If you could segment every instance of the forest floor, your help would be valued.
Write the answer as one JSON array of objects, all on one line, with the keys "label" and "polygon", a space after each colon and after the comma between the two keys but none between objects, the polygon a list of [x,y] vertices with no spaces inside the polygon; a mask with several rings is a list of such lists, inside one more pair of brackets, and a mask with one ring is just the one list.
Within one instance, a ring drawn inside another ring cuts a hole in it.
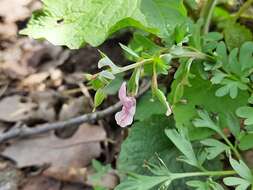
[{"label": "forest floor", "polygon": [[[0,136],[11,130],[24,126],[32,128],[40,124],[53,123],[59,121],[63,121],[91,112],[93,105],[93,92],[85,86],[84,73],[97,73],[97,63],[100,58],[98,50],[89,46],[79,50],[70,50],[66,48],[54,46],[45,41],[37,41],[24,36],[18,35],[18,31],[26,26],[27,22],[33,11],[42,7],[38,0],[0,0]],[[96,183],[102,183],[105,187],[113,188],[118,182],[118,177],[112,169],[100,179],[97,170],[90,164],[94,158],[102,163],[115,165],[116,158],[120,149],[120,145],[125,135],[123,131],[116,125],[112,115],[99,121],[78,125],[74,125],[69,128],[53,131],[39,135],[20,139],[14,138],[0,144],[1,155],[0,160],[0,190],[78,190],[89,189]],[[124,34],[108,41],[98,48],[105,53],[114,61],[122,64],[126,63],[118,44],[127,42],[129,36]],[[102,109],[114,103],[117,99],[113,96],[103,104]]]}]

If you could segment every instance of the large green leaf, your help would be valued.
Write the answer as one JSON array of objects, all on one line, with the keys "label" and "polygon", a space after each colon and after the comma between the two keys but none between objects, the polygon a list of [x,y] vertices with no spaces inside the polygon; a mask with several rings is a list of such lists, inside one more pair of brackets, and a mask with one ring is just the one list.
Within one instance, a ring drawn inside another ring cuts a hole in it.
[{"label": "large green leaf", "polygon": [[165,107],[160,102],[156,97],[152,98],[152,93],[153,92],[149,91],[146,93],[138,100],[137,105],[135,117],[135,120],[137,120],[141,121],[149,118],[153,115],[161,114],[165,115],[166,111]]},{"label": "large green leaf", "polygon": [[[174,121],[163,115],[154,115],[146,120],[139,122],[135,123],[132,127],[128,138],[122,143],[121,150],[117,165],[117,169],[122,172],[127,173],[135,173],[143,175],[154,176],[146,169],[142,166],[146,162],[158,165],[158,156],[166,165],[169,170],[174,173],[190,171],[195,171],[195,169],[183,162],[178,161],[177,158],[182,155],[165,134],[165,129],[169,129],[174,128]],[[136,187],[136,181],[126,180],[123,184],[119,186],[117,190],[145,190]],[[173,181],[170,186],[170,190],[184,190],[188,189],[185,184],[187,179]],[[221,169],[221,163],[217,160],[213,161],[210,161],[206,163],[205,167],[214,170]]]},{"label": "large green leaf", "polygon": [[149,161],[157,159],[156,153],[161,157],[166,155],[169,156],[171,152],[170,148],[173,148],[173,144],[170,141],[166,136],[164,132],[165,128],[170,128],[174,126],[174,121],[165,116],[156,115],[148,119],[140,122],[136,122],[131,129],[130,133],[128,137],[121,146],[121,150],[118,162],[118,169],[124,172],[133,172],[137,173],[142,174],[146,173],[146,169],[142,167],[145,161]]},{"label": "large green leaf", "polygon": [[[174,127],[174,121],[165,116],[161,115],[155,115],[148,119],[134,124],[127,139],[124,142],[121,147],[120,155],[118,160],[117,169],[122,172],[129,173],[127,172],[133,173],[151,175],[149,171],[142,166],[146,162],[158,164],[158,156],[162,159],[167,166],[171,172],[183,172],[191,169],[187,165],[181,162],[177,161],[176,157],[179,157],[180,153],[174,146],[165,134],[165,129]],[[175,180],[171,185],[171,189],[176,190],[185,190],[186,188],[184,180]],[[129,184],[127,183],[132,181],[124,181],[124,185],[120,185],[119,189],[126,189],[122,187],[126,184],[129,188]],[[133,190],[137,190],[139,188],[132,188]]]},{"label": "large green leaf", "polygon": [[247,100],[249,97],[248,93],[243,91],[239,91],[238,95],[235,99],[231,99],[229,96],[219,97],[215,96],[216,89],[218,88],[210,83],[212,82],[202,79],[199,75],[190,80],[191,87],[186,87],[184,90],[184,94],[182,98],[185,100],[184,103],[178,103],[174,105],[173,114],[174,112],[174,118],[176,122],[176,126],[179,128],[183,127],[187,127],[190,131],[190,139],[200,139],[206,137],[210,135],[210,130],[204,130],[203,128],[199,129],[194,128],[192,122],[197,116],[197,111],[196,107],[201,107],[209,112],[216,113],[218,114],[221,121],[221,126],[227,127],[227,113],[235,113],[237,108],[247,104]]},{"label": "large green leaf", "polygon": [[168,36],[168,34],[176,25],[185,21],[186,17],[186,9],[184,8],[182,0],[99,0],[77,0],[73,1],[67,0],[43,0],[44,6],[43,10],[34,13],[27,28],[20,33],[28,35],[34,38],[44,38],[56,45],[65,45],[71,48],[78,48],[82,46],[86,43],[96,46],[100,45],[109,35],[122,28],[131,26],[136,27],[163,37]]}]

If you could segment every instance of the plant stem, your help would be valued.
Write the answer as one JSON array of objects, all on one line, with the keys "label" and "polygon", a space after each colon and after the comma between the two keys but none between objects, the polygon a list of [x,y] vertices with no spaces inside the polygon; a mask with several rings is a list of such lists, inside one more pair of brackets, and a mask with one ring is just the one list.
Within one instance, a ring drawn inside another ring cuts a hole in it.
[{"label": "plant stem", "polygon": [[202,12],[202,16],[204,19],[204,21],[203,34],[207,34],[209,31],[210,26],[213,13],[215,7],[218,1],[219,0],[207,0],[207,1],[204,7]]},{"label": "plant stem", "polygon": [[113,72],[113,74],[117,74],[128,71],[129,70],[131,70],[143,65],[149,63],[153,61],[153,59],[151,58],[149,59],[145,59],[141,61],[128,65],[121,68],[117,71],[115,72]]},{"label": "plant stem", "polygon": [[234,18],[235,22],[245,11],[249,9],[249,8],[253,2],[253,0],[248,0],[248,1],[244,3],[237,13],[235,14]]},{"label": "plant stem", "polygon": [[197,172],[181,173],[173,173],[172,175],[174,179],[177,179],[189,177],[204,176],[212,176],[210,177],[219,176],[225,176],[237,174],[236,171],[232,170],[229,170],[225,171],[213,171],[201,172]]},{"label": "plant stem", "polygon": [[227,144],[231,149],[234,153],[236,157],[240,160],[242,160],[242,158],[240,154],[236,148],[234,146],[228,139],[225,135],[222,135],[222,137],[225,141]]},{"label": "plant stem", "polygon": [[[184,54],[180,55],[174,55],[172,54],[173,58],[172,56],[173,59],[184,58],[192,58],[196,59],[211,60],[215,60],[214,57],[211,56],[197,50],[192,48],[186,47],[184,48],[192,51],[185,52]],[[122,67],[121,67],[117,70],[112,72],[113,76],[114,75],[128,71],[134,69],[143,65],[146,64],[152,63],[154,60],[154,58],[150,58],[148,59],[144,59],[138,62]],[[168,49],[168,52],[163,54],[158,57],[162,58],[166,56],[166,55],[170,53]],[[98,73],[97,73],[92,76],[92,79],[94,79],[100,74]]]},{"label": "plant stem", "polygon": [[152,83],[152,87],[153,91],[156,89],[158,89],[157,76],[156,67],[156,63],[154,63],[153,66],[153,70]]}]

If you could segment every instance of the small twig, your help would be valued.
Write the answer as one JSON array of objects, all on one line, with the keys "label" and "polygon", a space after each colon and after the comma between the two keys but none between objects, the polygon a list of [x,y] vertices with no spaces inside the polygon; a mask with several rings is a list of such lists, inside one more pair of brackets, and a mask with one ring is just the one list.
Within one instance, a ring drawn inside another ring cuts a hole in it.
[{"label": "small twig", "polygon": [[92,98],[87,87],[82,83],[80,83],[82,82],[78,83],[78,85],[81,91],[86,98],[88,98],[90,106],[93,107],[94,107],[94,103]]},{"label": "small twig", "polygon": [[[37,135],[48,132],[53,130],[67,128],[67,127],[71,127],[74,125],[78,125],[83,123],[92,121],[100,119],[105,117],[114,113],[120,109],[122,105],[120,102],[117,103],[103,110],[92,113],[87,114],[77,117],[64,121],[54,122],[56,123],[50,123],[39,125],[35,126],[37,127],[30,128],[24,125],[20,127],[11,129],[11,130],[4,133],[0,135],[0,143],[16,138],[22,138],[30,136]],[[146,84],[140,91],[137,96],[138,98],[142,95],[149,89],[150,85],[151,84]]]}]

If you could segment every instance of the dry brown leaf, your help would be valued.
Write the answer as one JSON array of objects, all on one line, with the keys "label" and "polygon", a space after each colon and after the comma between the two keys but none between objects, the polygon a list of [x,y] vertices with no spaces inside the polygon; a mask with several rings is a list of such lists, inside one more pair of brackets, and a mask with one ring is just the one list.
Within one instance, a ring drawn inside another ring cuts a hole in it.
[{"label": "dry brown leaf", "polygon": [[18,167],[24,167],[36,165],[50,164],[51,165],[48,169],[44,171],[44,175],[53,177],[60,180],[80,182],[84,182],[84,178],[86,177],[86,166],[89,165],[90,161],[100,155],[102,150],[101,151],[100,142],[105,140],[106,136],[104,129],[98,126],[94,126],[87,124],[83,124],[78,130],[71,138],[65,139],[59,139],[52,133],[39,137],[33,139],[21,140],[17,143],[7,148],[3,153],[3,155],[12,159],[16,161]]},{"label": "dry brown leaf", "polygon": [[30,96],[33,102],[35,102],[38,106],[36,110],[31,114],[31,118],[34,119],[48,121],[52,122],[56,120],[56,115],[55,106],[59,101],[59,97],[57,93],[55,91],[51,90],[46,90],[48,91],[39,92],[41,91],[36,91],[31,93]]},{"label": "dry brown leaf", "polygon": [[78,98],[72,99],[70,99],[69,102],[67,102],[64,104],[63,105],[59,115],[59,120],[64,120],[69,119],[73,117],[77,116],[81,114],[86,113],[91,111],[91,109],[88,102],[87,98],[84,98],[83,96]]},{"label": "dry brown leaf", "polygon": [[26,39],[20,39],[3,51],[0,51],[0,71],[11,78],[16,79],[21,79],[30,74],[34,73],[35,69],[32,65],[36,64],[40,61],[41,57],[40,57],[43,51],[43,45],[38,43],[35,43],[33,40],[25,38]]},{"label": "dry brown leaf", "polygon": [[1,19],[0,28],[0,38],[5,39],[16,38],[18,28],[16,24],[17,21],[23,21],[28,18],[31,14],[32,11],[35,10],[39,9],[41,6],[41,4],[34,0],[0,0],[0,15]]},{"label": "dry brown leaf", "polygon": [[16,36],[17,31],[17,27],[15,23],[0,23],[0,39],[9,39],[14,36]]},{"label": "dry brown leaf", "polygon": [[26,121],[30,120],[51,121],[49,122],[55,121],[56,117],[56,115],[54,107],[58,100],[58,98],[53,91],[46,91],[42,92],[32,93],[31,94],[30,96],[24,96],[18,95],[10,96],[6,97],[1,100],[0,101],[0,121],[11,122]]},{"label": "dry brown leaf", "polygon": [[61,190],[91,190],[91,188],[87,187],[85,187],[85,186],[81,184],[67,183],[68,184],[64,184]]},{"label": "dry brown leaf", "polygon": [[17,95],[13,95],[15,96],[10,96],[5,98],[0,101],[0,120],[8,122],[14,122],[28,119],[33,111],[33,110],[37,105],[33,103],[28,99],[24,97]]},{"label": "dry brown leaf", "polygon": [[61,70],[57,69],[50,69],[49,74],[50,72],[51,85],[55,87],[58,87],[62,84],[63,80],[63,74]]},{"label": "dry brown leaf", "polygon": [[30,15],[30,11],[27,7],[29,3],[31,3],[32,0],[1,0],[0,3],[0,14],[3,18],[5,22],[9,22],[9,23],[18,21],[19,20],[23,20],[29,16]]},{"label": "dry brown leaf", "polygon": [[60,182],[50,178],[43,176],[38,176],[34,177],[29,177],[27,181],[25,183],[21,188],[21,190],[60,190],[61,188],[61,184]]},{"label": "dry brown leaf", "polygon": [[[25,38],[19,38],[15,43],[8,46],[4,51],[0,51],[0,71],[6,75],[13,79],[22,79],[36,72],[48,72],[49,68],[45,70],[39,68],[48,62],[48,61],[43,62],[45,58],[50,60],[53,59],[57,59],[59,54],[63,51],[61,47],[56,47],[45,42],[44,43],[40,43],[31,39]],[[51,67],[55,67],[53,64]]]},{"label": "dry brown leaf", "polygon": [[36,73],[29,76],[22,81],[22,86],[26,87],[30,87],[31,88],[38,85],[44,81],[45,80],[46,80],[49,75],[49,73],[47,72],[42,72],[40,73]]}]

